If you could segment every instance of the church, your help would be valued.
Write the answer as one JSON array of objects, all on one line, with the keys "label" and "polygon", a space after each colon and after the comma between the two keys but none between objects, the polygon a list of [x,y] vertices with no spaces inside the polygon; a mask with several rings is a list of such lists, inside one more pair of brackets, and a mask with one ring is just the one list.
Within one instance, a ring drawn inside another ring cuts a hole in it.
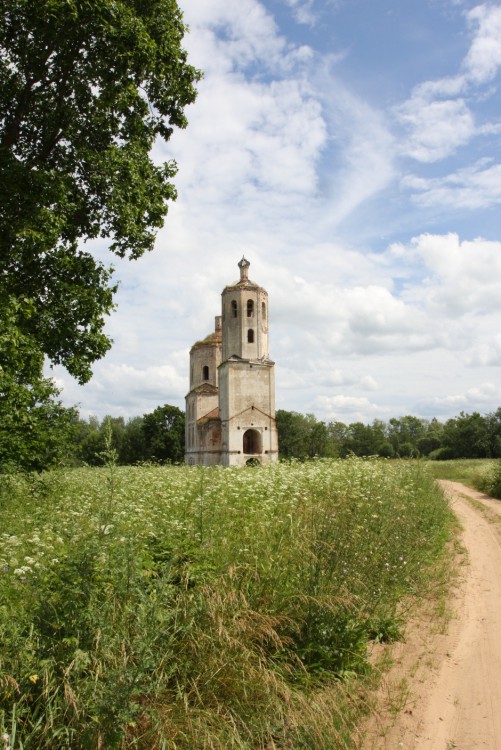
[{"label": "church", "polygon": [[187,464],[208,466],[212,465],[239,466],[251,463],[270,463],[278,460],[278,438],[275,420],[275,396],[274,363],[269,357],[268,348],[269,316],[267,291],[249,279],[249,261],[244,258],[238,263],[240,279],[223,289],[221,315],[215,318],[215,330],[204,339],[195,343],[190,350],[190,389],[186,399],[186,441],[185,459]]}]

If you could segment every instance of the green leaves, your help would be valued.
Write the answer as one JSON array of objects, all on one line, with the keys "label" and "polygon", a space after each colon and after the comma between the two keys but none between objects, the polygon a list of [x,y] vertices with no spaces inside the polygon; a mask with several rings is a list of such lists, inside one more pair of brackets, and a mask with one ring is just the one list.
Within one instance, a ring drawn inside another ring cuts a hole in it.
[{"label": "green leaves", "polygon": [[43,377],[43,356],[33,336],[26,331],[35,315],[33,300],[27,297],[19,299],[0,294],[0,472],[16,468],[41,470],[59,462],[69,449],[69,442],[76,416],[75,410],[64,408],[57,399],[59,392],[51,380]]},{"label": "green leaves", "polygon": [[184,107],[194,101],[200,73],[187,63],[187,56],[181,45],[185,29],[176,0],[0,0],[0,72],[3,80],[0,90],[0,291],[19,299],[25,294],[32,300],[33,314],[24,331],[33,337],[33,343],[55,362],[62,363],[82,383],[90,378],[92,362],[103,356],[112,343],[103,333],[105,317],[110,313],[116,285],[111,284],[112,271],[82,249],[82,241],[99,237],[110,241],[110,249],[119,256],[134,259],[152,249],[156,232],[164,222],[169,202],[177,196],[171,180],[177,169],[173,162],[156,166],[148,156],[156,138],[169,139],[175,127],[186,127]]},{"label": "green leaves", "polygon": [[[148,204],[162,202],[162,216],[167,212],[166,202],[174,196],[169,180],[173,171],[158,169],[148,157],[156,136],[169,139],[173,127],[185,127],[184,107],[195,99],[195,84],[201,74],[186,63],[186,55],[181,46],[184,29],[177,4],[171,0],[157,0],[146,3],[104,0],[82,3],[69,3],[62,0],[18,0],[7,5],[5,23],[0,32],[1,57],[7,82],[4,94],[0,93],[0,142],[3,155],[8,161],[5,177],[17,170],[26,181],[34,170],[60,186],[64,183],[69,202],[61,195],[54,201],[45,197],[46,183],[36,196],[35,215],[47,208],[64,216],[67,241],[100,235],[112,236],[121,252],[127,253],[127,235],[131,228],[121,224],[122,205],[116,196],[128,194],[132,206],[144,191],[149,195]],[[159,227],[159,216],[152,222],[143,197],[137,218],[142,236],[141,249],[133,242],[132,256],[152,247],[152,230]],[[122,182],[127,164],[130,174],[142,176],[136,185]],[[20,217],[11,235],[15,238],[23,228]]]},{"label": "green leaves", "polygon": [[158,407],[151,413],[144,416],[142,428],[148,452],[148,458],[159,461],[176,462],[182,461],[184,456],[184,442],[185,420],[184,414],[179,408],[169,405],[165,405],[162,407]]}]

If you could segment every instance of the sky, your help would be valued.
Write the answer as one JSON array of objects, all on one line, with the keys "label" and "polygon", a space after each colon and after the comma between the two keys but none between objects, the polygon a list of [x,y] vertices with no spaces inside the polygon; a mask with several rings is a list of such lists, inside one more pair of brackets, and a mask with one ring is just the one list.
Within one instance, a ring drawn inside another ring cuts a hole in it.
[{"label": "sky", "polygon": [[95,367],[90,383],[80,387],[60,366],[52,370],[66,406],[77,404],[81,415],[136,417],[166,403],[183,408],[188,386],[190,346],[213,330],[223,287],[239,278],[237,264],[243,254],[250,262],[249,277],[269,292],[270,356],[276,363],[276,408],[314,414],[320,420],[365,423],[407,415],[444,420],[464,412],[489,413],[501,405],[501,3],[450,0],[180,0],[189,31],[184,42],[191,63],[204,71],[196,103],[186,109],[189,126],[154,148],[154,161],[177,160],[179,171],[174,181],[179,194],[151,253],[137,261],[121,261],[96,242],[91,249],[114,266],[120,285],[116,309],[105,326],[115,345]]}]

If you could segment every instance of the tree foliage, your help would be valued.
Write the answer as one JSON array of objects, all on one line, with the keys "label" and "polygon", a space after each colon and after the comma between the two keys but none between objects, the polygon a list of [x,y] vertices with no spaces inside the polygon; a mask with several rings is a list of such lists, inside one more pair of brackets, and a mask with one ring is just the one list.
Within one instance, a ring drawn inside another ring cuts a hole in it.
[{"label": "tree foliage", "polygon": [[104,355],[112,343],[104,332],[105,318],[113,308],[114,286],[111,269],[82,244],[87,240],[105,238],[114,254],[134,260],[152,248],[156,231],[163,223],[169,202],[177,196],[172,182],[176,163],[155,164],[149,155],[156,139],[169,140],[175,127],[186,127],[185,106],[194,101],[199,72],[189,65],[181,43],[186,29],[176,0],[0,0],[0,260],[0,310],[2,314],[0,378],[0,462],[36,468],[50,464],[60,454],[59,435],[64,435],[71,415],[60,406],[54,384],[41,376],[44,357],[61,364],[82,383],[90,379],[92,363]]},{"label": "tree foliage", "polygon": [[42,377],[43,356],[30,335],[23,332],[18,324],[18,320],[29,318],[33,311],[29,302],[0,295],[0,473],[14,469],[41,470],[60,463],[70,453],[77,410],[64,408],[58,400],[59,392],[52,380]]},{"label": "tree foliage", "polygon": [[172,162],[156,166],[149,155],[156,138],[170,139],[174,127],[186,127],[184,107],[193,101],[199,73],[189,64],[181,43],[186,30],[176,0],[0,0],[0,290],[18,299],[29,298],[34,314],[18,320],[22,329],[53,362],[62,364],[83,383],[90,378],[92,363],[109,349],[110,341],[103,331],[104,319],[113,307],[112,271],[82,247],[81,240],[108,238],[112,251],[121,257],[137,258],[152,247],[156,231],[163,224],[168,202],[177,195],[171,181],[177,166]]},{"label": "tree foliage", "polygon": [[185,424],[185,417],[183,412],[175,406],[165,405],[156,408],[153,412],[144,416],[143,430],[148,452],[148,458],[163,461],[176,462],[184,459]]},{"label": "tree foliage", "polygon": [[347,425],[341,422],[324,423],[311,414],[303,415],[297,412],[277,411],[276,416],[279,439],[279,454],[281,458],[307,459],[315,456],[324,457],[335,456],[344,457],[349,455],[364,456],[376,455],[389,458],[429,457],[433,459],[478,458],[492,458],[501,457],[501,407],[493,413],[482,415],[477,412],[470,414],[463,412],[442,424],[436,419],[428,420],[409,415],[390,419],[387,424],[381,420],[374,420],[372,424],[357,422]]},{"label": "tree foliage", "polygon": [[184,413],[178,408],[169,404],[156,408],[153,412],[126,420],[122,417],[106,416],[101,422],[93,416],[87,420],[79,419],[73,448],[74,462],[92,465],[100,465],[104,463],[104,456],[107,435],[111,435],[111,445],[117,456],[118,463],[125,465],[149,461],[162,463],[173,462],[181,462],[184,458],[184,432],[185,422]]}]

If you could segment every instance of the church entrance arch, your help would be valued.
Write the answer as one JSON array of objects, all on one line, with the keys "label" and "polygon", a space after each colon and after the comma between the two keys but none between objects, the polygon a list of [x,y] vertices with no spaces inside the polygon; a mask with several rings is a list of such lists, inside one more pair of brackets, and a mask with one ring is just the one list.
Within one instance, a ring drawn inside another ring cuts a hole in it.
[{"label": "church entrance arch", "polygon": [[257,430],[253,429],[249,429],[244,432],[243,437],[243,453],[249,455],[258,455],[262,453],[262,445],[261,434]]}]

